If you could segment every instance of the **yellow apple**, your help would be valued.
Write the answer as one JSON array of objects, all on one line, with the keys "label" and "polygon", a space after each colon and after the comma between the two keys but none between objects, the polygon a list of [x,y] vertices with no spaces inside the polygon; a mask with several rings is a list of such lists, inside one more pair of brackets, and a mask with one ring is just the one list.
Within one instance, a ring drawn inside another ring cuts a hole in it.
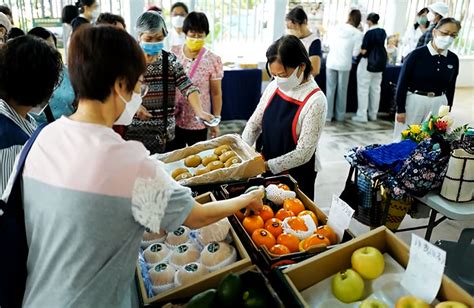
[{"label": "yellow apple", "polygon": [[378,249],[374,247],[367,246],[360,248],[353,252],[351,259],[352,268],[360,274],[363,278],[368,279],[374,279],[378,277],[383,273],[385,264],[384,257]]},{"label": "yellow apple", "polygon": [[363,296],[364,288],[364,281],[358,273],[351,269],[347,269],[338,273],[333,277],[332,282],[332,292],[335,297],[339,300],[345,303],[350,303],[359,300]]},{"label": "yellow apple", "polygon": [[435,308],[468,308],[468,306],[463,303],[455,301],[444,301],[446,302],[442,302],[436,305]]},{"label": "yellow apple", "polygon": [[389,306],[385,303],[376,299],[369,298],[365,300],[360,304],[359,308],[389,308]]},{"label": "yellow apple", "polygon": [[430,305],[421,299],[418,298],[410,295],[411,296],[404,296],[398,299],[395,305],[395,308],[430,308]]}]

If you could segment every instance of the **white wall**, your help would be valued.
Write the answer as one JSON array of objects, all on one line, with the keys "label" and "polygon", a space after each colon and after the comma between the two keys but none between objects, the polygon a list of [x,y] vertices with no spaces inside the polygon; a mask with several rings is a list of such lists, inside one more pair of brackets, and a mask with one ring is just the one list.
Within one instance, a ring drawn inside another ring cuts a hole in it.
[{"label": "white wall", "polygon": [[459,59],[460,61],[459,74],[457,78],[456,86],[459,87],[474,87],[474,56],[463,56]]},{"label": "white wall", "polygon": [[122,4],[123,8],[123,15],[125,22],[126,23],[128,32],[134,37],[136,36],[135,29],[135,25],[138,18],[145,10],[145,1],[143,0],[124,0]]}]

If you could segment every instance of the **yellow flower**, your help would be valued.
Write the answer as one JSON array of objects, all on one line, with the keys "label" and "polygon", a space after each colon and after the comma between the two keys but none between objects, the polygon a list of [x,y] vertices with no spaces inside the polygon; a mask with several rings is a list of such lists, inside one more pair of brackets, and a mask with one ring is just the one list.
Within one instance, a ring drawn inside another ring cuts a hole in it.
[{"label": "yellow flower", "polygon": [[421,131],[421,126],[419,125],[410,125],[409,128],[410,126],[410,131],[414,134],[419,134]]},{"label": "yellow flower", "polygon": [[401,133],[403,138],[406,138],[409,134],[410,133],[409,130],[403,130],[405,131],[401,131],[403,132]]}]

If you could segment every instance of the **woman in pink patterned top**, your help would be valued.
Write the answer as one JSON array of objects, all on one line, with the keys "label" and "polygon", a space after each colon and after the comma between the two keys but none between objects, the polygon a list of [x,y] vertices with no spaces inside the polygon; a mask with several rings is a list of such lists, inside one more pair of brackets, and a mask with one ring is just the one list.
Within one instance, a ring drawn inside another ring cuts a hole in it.
[{"label": "woman in pink patterned top", "polygon": [[[206,112],[211,112],[211,100],[212,102],[212,112],[214,116],[220,116],[222,107],[222,98],[221,81],[223,77],[223,66],[220,57],[203,47],[206,37],[209,33],[209,25],[207,17],[204,13],[196,12],[191,12],[185,19],[183,27],[183,31],[186,35],[186,41],[184,45],[174,46],[171,51],[175,54],[195,86],[199,88],[201,95],[202,110]],[[174,143],[175,148],[181,148],[207,139],[207,128],[203,123],[195,118],[195,113],[181,93],[177,93],[176,98],[176,135]],[[219,132],[218,126],[210,129],[211,137],[216,137]]]}]

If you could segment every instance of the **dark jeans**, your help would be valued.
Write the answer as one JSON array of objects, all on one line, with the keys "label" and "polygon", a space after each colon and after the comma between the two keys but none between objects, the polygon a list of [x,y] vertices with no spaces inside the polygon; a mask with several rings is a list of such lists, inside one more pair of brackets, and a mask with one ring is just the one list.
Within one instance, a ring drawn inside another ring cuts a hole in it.
[{"label": "dark jeans", "polygon": [[208,129],[194,130],[190,130],[181,128],[176,125],[175,134],[175,139],[169,143],[169,146],[167,146],[167,150],[174,150],[183,148],[187,146],[190,146],[198,142],[207,140]]}]

